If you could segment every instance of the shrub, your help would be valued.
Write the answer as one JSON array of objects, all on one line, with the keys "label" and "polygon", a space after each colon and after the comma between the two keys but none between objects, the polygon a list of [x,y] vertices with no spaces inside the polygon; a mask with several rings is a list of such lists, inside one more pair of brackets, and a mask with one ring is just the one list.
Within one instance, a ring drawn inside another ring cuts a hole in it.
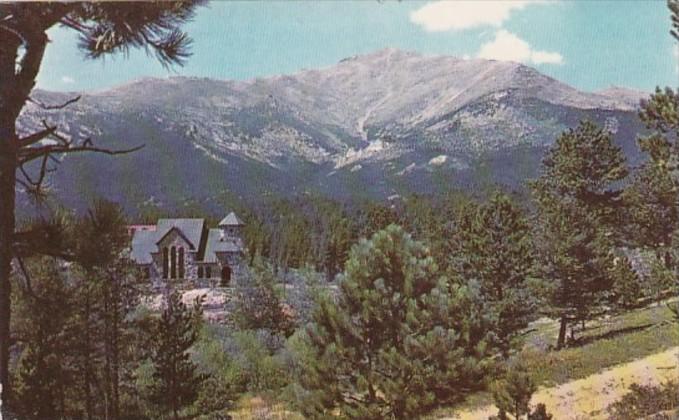
[{"label": "shrub", "polygon": [[650,386],[640,385],[635,383],[630,386],[630,392],[610,406],[608,410],[610,415],[610,420],[635,420],[661,412],[679,409],[679,384],[671,381],[659,386]]},{"label": "shrub", "polygon": [[499,417],[501,418],[509,413],[517,419],[530,412],[529,406],[530,400],[537,387],[531,378],[526,368],[521,365],[516,364],[511,366],[502,380],[496,382],[493,387],[493,396],[495,403],[499,410]]}]

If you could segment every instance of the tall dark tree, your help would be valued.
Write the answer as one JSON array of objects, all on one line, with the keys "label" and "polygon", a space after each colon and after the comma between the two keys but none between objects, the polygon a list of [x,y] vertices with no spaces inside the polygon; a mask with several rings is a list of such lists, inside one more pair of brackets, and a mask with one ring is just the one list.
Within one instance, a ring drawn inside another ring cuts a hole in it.
[{"label": "tall dark tree", "polygon": [[679,225],[679,209],[678,205],[679,193],[679,94],[667,87],[664,91],[659,89],[647,100],[641,102],[640,118],[651,133],[638,139],[642,151],[648,154],[649,158],[634,175],[634,180],[625,193],[627,204],[627,222],[629,227],[628,238],[634,246],[646,248],[656,253],[656,257],[666,265],[668,269],[673,269],[672,264],[673,237]]},{"label": "tall dark tree", "polygon": [[70,325],[74,310],[76,297],[67,285],[66,272],[54,258],[42,257],[30,265],[32,275],[30,288],[22,288],[17,303],[20,317],[13,325],[20,344],[21,351],[15,376],[17,380],[17,391],[15,397],[16,407],[22,418],[38,419],[65,418],[75,414],[71,405],[66,403],[66,394],[73,394],[74,383],[73,359],[69,350],[72,343],[70,329]]},{"label": "tall dark tree", "polygon": [[[80,333],[83,362],[81,368],[87,387],[97,388],[103,392],[103,406],[98,415],[116,418],[120,417],[120,393],[121,375],[125,364],[124,351],[129,335],[130,324],[128,315],[135,309],[139,294],[136,278],[140,277],[125,252],[130,241],[126,229],[126,222],[120,207],[114,203],[100,201],[95,203],[87,215],[74,225],[74,257],[83,273],[82,279],[78,284],[83,303],[79,306]],[[90,406],[88,412],[92,418],[94,407]],[[99,246],[91,246],[94,242]]]},{"label": "tall dark tree", "polygon": [[636,305],[643,292],[641,283],[639,277],[635,271],[630,260],[625,256],[614,258],[610,272],[613,283],[613,288],[612,292],[617,304],[624,308],[631,308]]},{"label": "tall dark tree", "polygon": [[438,404],[461,398],[466,392],[479,386],[482,372],[487,365],[484,320],[466,289],[451,286],[441,279],[435,264],[422,244],[415,241],[399,227],[393,225],[377,233],[369,240],[363,240],[351,250],[336,302],[329,297],[321,301],[308,332],[308,351],[298,378],[300,409],[309,417],[326,418],[337,409],[343,416],[362,419],[413,418]]},{"label": "tall dark tree", "polygon": [[170,413],[175,420],[179,418],[179,411],[196,400],[205,377],[197,372],[197,366],[190,358],[189,350],[197,340],[202,318],[200,302],[197,301],[191,309],[182,302],[180,294],[173,292],[166,296],[165,307],[160,319],[156,322],[153,336],[151,354],[151,359],[154,367],[153,380],[149,394],[152,402],[158,406],[166,413]]},{"label": "tall dark tree", "polygon": [[607,270],[618,229],[615,222],[619,217],[621,191],[614,186],[628,175],[625,158],[620,148],[614,145],[611,134],[590,122],[583,122],[577,128],[569,130],[559,136],[543,162],[542,176],[531,185],[538,209],[539,227],[539,248],[542,254],[543,276],[552,284],[551,305],[560,320],[560,329],[556,347],[561,348],[565,343],[567,326],[574,321],[587,319],[593,306],[611,286]]},{"label": "tall dark tree", "polygon": [[494,332],[500,349],[506,357],[515,338],[520,330],[526,327],[536,308],[536,301],[532,296],[528,286],[528,281],[534,270],[534,251],[530,228],[527,220],[520,209],[514,205],[507,195],[499,192],[493,195],[489,201],[468,215],[468,219],[453,240],[460,240],[462,249],[458,255],[462,266],[459,274],[463,281],[474,281],[479,283],[481,295],[488,312],[493,314],[495,322]]},{"label": "tall dark tree", "polygon": [[[21,186],[29,192],[41,195],[46,175],[58,161],[55,156],[81,152],[122,153],[130,150],[112,150],[96,147],[91,139],[71,139],[59,134],[59,127],[45,120],[43,129],[30,133],[19,133],[16,120],[27,102],[32,102],[43,109],[58,110],[79,99],[75,98],[62,104],[45,104],[31,96],[49,41],[47,31],[56,26],[66,27],[79,35],[78,47],[90,58],[94,59],[117,53],[125,53],[131,48],[143,48],[165,65],[180,64],[188,57],[189,37],[179,29],[182,24],[191,19],[199,0],[182,1],[134,3],[98,2],[37,3],[13,2],[0,4],[0,141],[0,380],[3,396],[8,397],[10,392],[8,365],[9,359],[11,310],[10,305],[11,285],[9,280],[12,260],[17,256],[16,248],[31,249],[20,242],[30,237],[16,232],[15,204],[17,187]],[[40,140],[52,138],[57,143],[43,144]],[[42,251],[60,255],[60,250],[46,249]]]}]

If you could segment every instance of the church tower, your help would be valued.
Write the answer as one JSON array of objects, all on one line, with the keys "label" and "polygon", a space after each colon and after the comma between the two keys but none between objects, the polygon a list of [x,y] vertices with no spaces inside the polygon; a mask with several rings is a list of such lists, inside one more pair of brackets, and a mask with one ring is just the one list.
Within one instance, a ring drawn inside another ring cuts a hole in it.
[{"label": "church tower", "polygon": [[242,246],[242,238],[244,223],[238,218],[234,212],[230,212],[220,223],[219,221],[218,227],[220,231],[221,237],[220,239],[224,241],[230,241]]}]

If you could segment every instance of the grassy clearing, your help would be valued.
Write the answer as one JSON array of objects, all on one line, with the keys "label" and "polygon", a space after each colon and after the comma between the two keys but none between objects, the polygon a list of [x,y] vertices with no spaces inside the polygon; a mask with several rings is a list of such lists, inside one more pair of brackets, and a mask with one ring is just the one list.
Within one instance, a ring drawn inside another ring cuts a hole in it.
[{"label": "grassy clearing", "polygon": [[285,404],[270,398],[263,396],[253,396],[245,395],[237,403],[235,409],[230,412],[233,420],[303,420],[304,418],[300,414],[290,411]]},{"label": "grassy clearing", "polygon": [[530,367],[534,379],[539,385],[552,386],[588,376],[615,365],[632,361],[667,349],[679,345],[679,329],[676,323],[671,322],[671,313],[664,305],[633,311],[614,318],[600,320],[587,329],[582,336],[579,346],[551,352],[528,346],[519,357]]},{"label": "grassy clearing", "polygon": [[[529,367],[534,380],[543,387],[550,387],[590,376],[613,366],[633,361],[668,349],[679,345],[679,328],[676,323],[672,323],[672,313],[663,305],[656,305],[589,322],[585,330],[578,333],[578,345],[559,351],[550,351],[549,346],[554,344],[558,330],[558,324],[552,321],[536,323],[534,331],[527,335],[524,349],[519,356]],[[284,419],[298,420],[304,418],[297,414],[289,411],[285,405],[275,400],[258,396],[249,396],[241,399],[231,414],[235,420],[269,419],[273,420]],[[470,410],[492,404],[492,398],[489,392],[482,392],[471,395],[464,403],[457,406],[440,409],[424,418],[433,419],[449,416],[457,411]]]},{"label": "grassy clearing", "polygon": [[[672,320],[672,314],[663,304],[631,311],[612,317],[607,317],[588,323],[585,330],[578,334],[578,345],[559,351],[551,351],[547,348],[555,342],[558,329],[557,322],[542,322],[535,326],[535,330],[526,337],[526,344],[521,354],[517,356],[526,363],[536,383],[544,387],[550,387],[586,377],[616,365],[628,362],[664,351],[679,344],[679,327]],[[441,409],[426,418],[436,418],[443,417],[460,410],[468,410],[492,404],[492,396],[487,391],[470,396],[464,403],[452,408]]]}]

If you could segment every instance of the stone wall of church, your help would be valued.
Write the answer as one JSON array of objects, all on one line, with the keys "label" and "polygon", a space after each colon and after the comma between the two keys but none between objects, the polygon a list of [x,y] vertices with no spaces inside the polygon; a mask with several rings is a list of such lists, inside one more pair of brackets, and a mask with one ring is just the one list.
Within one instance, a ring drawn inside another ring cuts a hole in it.
[{"label": "stone wall of church", "polygon": [[[161,287],[169,283],[188,288],[221,287],[222,269],[227,264],[231,270],[231,278],[228,287],[244,284],[247,276],[242,253],[238,252],[223,252],[217,253],[217,263],[203,263],[197,260],[197,252],[190,250],[189,245],[180,234],[173,231],[168,234],[158,245],[159,252],[152,253],[153,264],[149,265],[150,279],[154,285]],[[168,277],[163,279],[163,258],[164,248],[168,248],[168,265],[170,265],[172,247],[175,247],[178,259],[180,246],[184,249],[184,276],[180,279],[179,260],[177,263],[176,278],[171,278],[171,268],[168,266]],[[207,276],[209,270],[210,277]]]},{"label": "stone wall of church", "polygon": [[216,254],[220,264],[220,277],[221,275],[221,269],[224,265],[228,265],[231,270],[231,285],[235,285],[239,284],[243,282],[246,276],[245,275],[243,258],[242,253],[228,253],[222,252]]},{"label": "stone wall of church", "polygon": [[[197,278],[197,253],[191,250],[189,245],[180,235],[175,232],[170,232],[158,246],[159,252],[152,254],[155,275],[157,280],[163,280],[163,249],[168,248],[168,261],[171,261],[171,249],[175,246],[177,258],[177,268],[176,277],[180,279],[179,266],[180,266],[179,259],[180,254],[179,249],[183,247],[184,271],[182,279],[193,279]],[[171,278],[171,270],[168,269],[168,278]]]}]

